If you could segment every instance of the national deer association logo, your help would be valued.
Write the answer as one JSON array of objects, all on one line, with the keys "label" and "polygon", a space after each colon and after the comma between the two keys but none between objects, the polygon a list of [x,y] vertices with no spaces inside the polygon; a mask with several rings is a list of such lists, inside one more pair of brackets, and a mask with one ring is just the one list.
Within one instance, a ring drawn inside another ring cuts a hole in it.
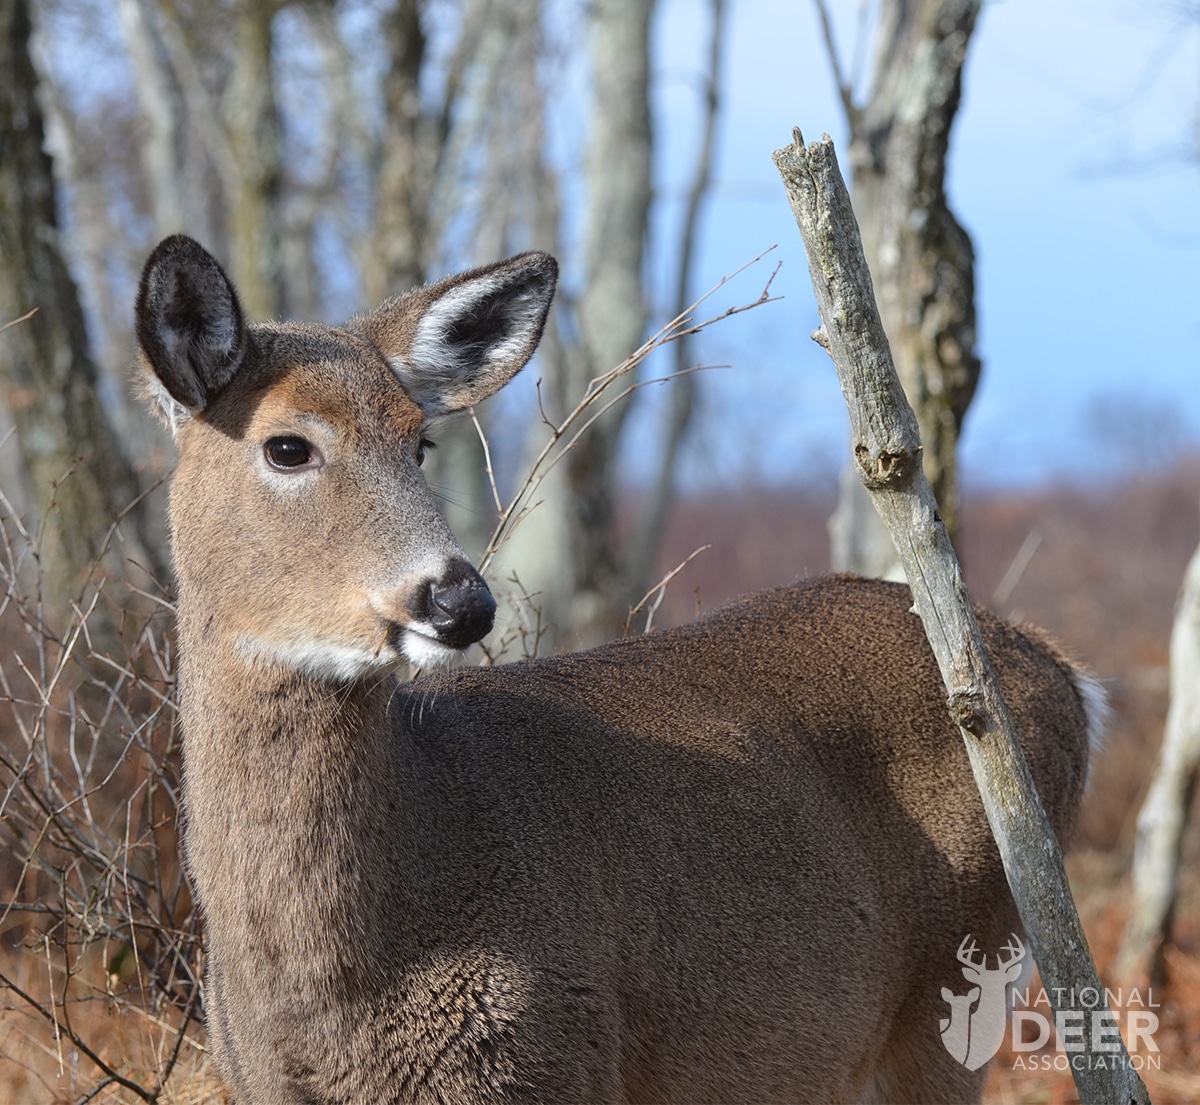
[{"label": "national deer association logo", "polygon": [[1099,990],[1095,987],[1040,989],[1009,987],[1021,975],[1028,951],[1014,933],[995,957],[995,967],[988,967],[988,954],[981,952],[972,934],[965,936],[956,954],[970,988],[962,995],[942,986],[940,995],[949,1007],[949,1015],[939,1019],[942,1044],[954,1060],[971,1070],[977,1070],[998,1053],[1010,1023],[1014,1070],[1098,1070],[1127,1066],[1136,1070],[1161,1068],[1161,1056],[1154,1035],[1159,1027],[1158,1004],[1151,989],[1125,988]]}]

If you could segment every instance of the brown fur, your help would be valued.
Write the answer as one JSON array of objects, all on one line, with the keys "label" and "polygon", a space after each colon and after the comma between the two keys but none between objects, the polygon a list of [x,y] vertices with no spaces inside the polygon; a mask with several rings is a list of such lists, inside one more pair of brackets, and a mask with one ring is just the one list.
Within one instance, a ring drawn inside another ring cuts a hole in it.
[{"label": "brown fur", "polygon": [[[949,722],[941,680],[905,587],[839,575],[745,598],[691,625],[569,656],[398,683],[390,671],[413,599],[430,581],[404,566],[455,556],[411,459],[426,416],[481,385],[475,379],[397,384],[379,318],[346,331],[253,327],[233,378],[160,361],[178,334],[143,343],[148,366],[187,410],[171,510],[178,570],[188,859],[209,927],[207,1020],[213,1053],[236,1102],[784,1102],[977,1100],[983,1078],[952,1060],[939,1041],[940,987],[963,988],[955,951],[968,931],[991,953],[1019,926],[958,731]],[[1087,770],[1086,678],[1049,646],[984,613],[981,624],[1046,808],[1062,840],[1075,823]],[[309,478],[263,473],[263,439],[306,427],[320,437],[327,463]],[[536,258],[456,279],[398,304],[412,313],[546,266]],[[324,655],[346,640],[390,653],[350,674],[330,676]],[[147,267],[201,267],[197,287],[217,281],[203,260],[178,243]],[[138,322],[152,332],[167,317],[143,294]],[[385,611],[363,598],[388,584],[397,594]]]}]

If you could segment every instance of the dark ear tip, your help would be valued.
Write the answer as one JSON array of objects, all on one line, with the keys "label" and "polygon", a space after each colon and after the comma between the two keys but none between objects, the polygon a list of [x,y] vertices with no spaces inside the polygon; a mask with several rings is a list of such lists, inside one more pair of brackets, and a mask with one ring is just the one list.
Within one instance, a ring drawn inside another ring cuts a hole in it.
[{"label": "dark ear tip", "polygon": [[183,268],[214,269],[224,274],[215,258],[198,242],[187,235],[175,234],[163,239],[151,252],[142,270],[139,299],[150,290],[150,284],[156,275],[161,275],[168,265],[171,271],[178,271]]},{"label": "dark ear tip", "polygon": [[516,268],[526,270],[552,287],[556,285],[559,272],[559,268],[556,258],[552,255],[543,251],[528,251],[516,255],[510,259],[510,263]]},{"label": "dark ear tip", "polygon": [[151,252],[143,268],[143,282],[155,270],[166,263],[179,264],[216,264],[215,260],[197,241],[183,234],[175,234],[161,240]]}]

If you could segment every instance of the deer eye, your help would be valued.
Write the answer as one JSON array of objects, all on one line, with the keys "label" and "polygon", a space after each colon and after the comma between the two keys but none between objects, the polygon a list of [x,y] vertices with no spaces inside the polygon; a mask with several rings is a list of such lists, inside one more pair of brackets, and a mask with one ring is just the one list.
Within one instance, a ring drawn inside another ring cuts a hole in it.
[{"label": "deer eye", "polygon": [[313,448],[304,438],[289,435],[273,437],[267,440],[264,446],[264,455],[270,466],[280,470],[289,470],[308,465],[313,460]]},{"label": "deer eye", "polygon": [[435,442],[423,437],[419,442],[417,447],[415,456],[418,466],[422,466],[428,452],[433,450],[437,447]]}]

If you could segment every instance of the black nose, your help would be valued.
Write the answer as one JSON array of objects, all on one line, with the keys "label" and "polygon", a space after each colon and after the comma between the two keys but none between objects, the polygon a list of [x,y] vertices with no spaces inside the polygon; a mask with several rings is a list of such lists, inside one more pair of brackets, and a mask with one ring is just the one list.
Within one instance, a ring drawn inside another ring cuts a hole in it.
[{"label": "black nose", "polygon": [[430,581],[418,595],[412,613],[417,620],[426,622],[433,628],[441,642],[452,648],[463,648],[482,639],[493,627],[496,602],[482,578],[470,565],[464,561],[456,562],[442,578]]}]

